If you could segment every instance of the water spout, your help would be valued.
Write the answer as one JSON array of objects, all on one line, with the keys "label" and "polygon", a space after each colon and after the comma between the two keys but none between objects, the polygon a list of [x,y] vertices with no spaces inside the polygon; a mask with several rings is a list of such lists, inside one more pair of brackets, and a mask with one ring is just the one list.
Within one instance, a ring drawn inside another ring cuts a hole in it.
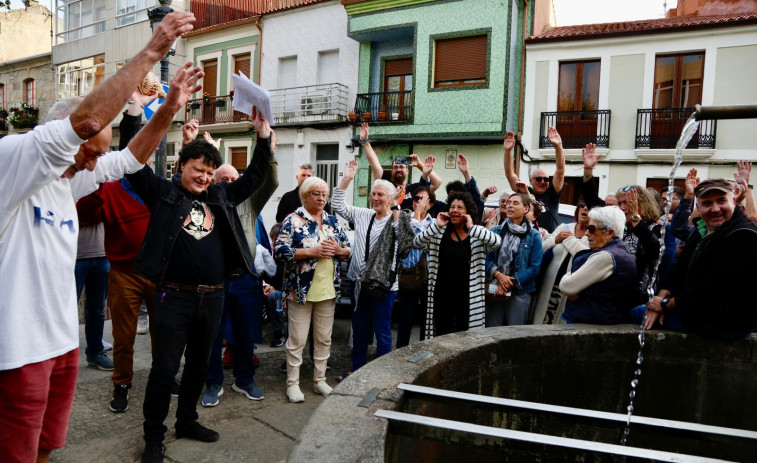
[{"label": "water spout", "polygon": [[697,121],[717,119],[736,119],[757,118],[757,105],[737,105],[715,106],[707,106],[695,105],[695,118]]}]

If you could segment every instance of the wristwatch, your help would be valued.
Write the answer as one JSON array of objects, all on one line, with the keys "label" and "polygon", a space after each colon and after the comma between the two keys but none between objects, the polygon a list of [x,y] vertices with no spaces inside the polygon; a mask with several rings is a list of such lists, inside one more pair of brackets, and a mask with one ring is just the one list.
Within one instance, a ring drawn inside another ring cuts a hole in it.
[{"label": "wristwatch", "polygon": [[631,221],[634,222],[640,222],[642,218],[639,214],[634,214],[633,216],[632,214]]},{"label": "wristwatch", "polygon": [[390,210],[395,211],[399,211],[401,210],[401,206],[397,204],[395,205],[390,207]]}]

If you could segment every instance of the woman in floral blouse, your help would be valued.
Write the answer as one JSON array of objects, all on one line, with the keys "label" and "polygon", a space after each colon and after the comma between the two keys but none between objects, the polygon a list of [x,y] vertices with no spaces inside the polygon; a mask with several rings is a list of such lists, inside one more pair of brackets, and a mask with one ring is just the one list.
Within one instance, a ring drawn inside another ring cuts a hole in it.
[{"label": "woman in floral blouse", "polygon": [[339,261],[350,257],[350,248],[348,239],[335,216],[327,214],[324,209],[329,197],[329,189],[325,181],[316,177],[311,177],[302,182],[299,191],[302,206],[285,218],[275,243],[276,258],[285,265],[282,293],[288,300],[289,337],[286,343],[287,359],[287,396],[290,402],[304,402],[304,396],[299,387],[299,370],[302,363],[302,354],[307,338],[311,317],[313,321],[314,353],[314,392],[326,396],[333,390],[325,381],[326,363],[329,356],[336,301],[340,291]]}]

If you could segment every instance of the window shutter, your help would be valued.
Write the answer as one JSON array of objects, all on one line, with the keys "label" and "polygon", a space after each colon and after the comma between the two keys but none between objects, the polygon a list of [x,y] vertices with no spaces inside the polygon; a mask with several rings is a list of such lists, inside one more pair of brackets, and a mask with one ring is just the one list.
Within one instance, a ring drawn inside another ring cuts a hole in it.
[{"label": "window shutter", "polygon": [[434,81],[437,82],[469,80],[486,78],[487,58],[487,35],[445,39],[437,40],[435,50],[435,68]]},{"label": "window shutter", "polygon": [[247,147],[230,147],[231,155],[231,164],[241,173],[246,169],[247,165]]},{"label": "window shutter", "polygon": [[413,73],[413,62],[412,58],[408,59],[404,59],[390,60],[385,61],[385,77],[396,76],[409,75]]},{"label": "window shutter", "polygon": [[250,79],[252,79],[250,72],[251,58],[249,52],[248,54],[234,55],[234,74],[238,74],[240,71],[246,76]]}]

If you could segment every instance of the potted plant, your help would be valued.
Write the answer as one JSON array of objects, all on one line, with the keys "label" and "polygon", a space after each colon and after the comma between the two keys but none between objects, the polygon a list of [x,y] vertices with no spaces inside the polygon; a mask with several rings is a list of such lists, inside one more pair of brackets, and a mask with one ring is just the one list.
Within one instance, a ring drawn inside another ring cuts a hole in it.
[{"label": "potted plant", "polygon": [[385,111],[379,111],[377,114],[379,122],[380,121],[385,121],[387,118],[387,112]]},{"label": "potted plant", "polygon": [[12,124],[14,129],[18,130],[23,129],[31,129],[37,126],[39,109],[34,106],[22,103],[21,107],[12,107],[8,109],[9,116],[7,121]]},{"label": "potted plant", "polygon": [[370,121],[372,117],[371,112],[364,112],[362,113],[361,114],[361,119],[364,121]]},{"label": "potted plant", "polygon": [[218,99],[214,102],[214,106],[218,108],[222,108],[225,107],[226,103],[226,101],[222,99]]},{"label": "potted plant", "polygon": [[190,109],[195,110],[199,109],[201,107],[201,103],[198,101],[194,101],[190,103]]},{"label": "potted plant", "polygon": [[206,105],[211,103],[210,95],[206,92],[204,92],[203,95],[203,103],[206,104]]},{"label": "potted plant", "polygon": [[348,114],[348,118],[350,122],[354,123],[357,119],[357,113],[355,112],[349,112]]}]

